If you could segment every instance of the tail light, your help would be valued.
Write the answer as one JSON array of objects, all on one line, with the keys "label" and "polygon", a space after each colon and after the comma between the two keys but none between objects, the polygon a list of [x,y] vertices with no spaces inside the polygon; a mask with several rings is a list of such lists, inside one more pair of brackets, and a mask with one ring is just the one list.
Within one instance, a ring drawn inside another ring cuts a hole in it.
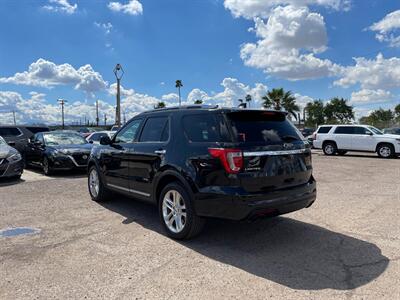
[{"label": "tail light", "polygon": [[232,174],[234,174],[239,173],[243,166],[243,156],[242,151],[238,149],[220,148],[209,148],[209,152],[213,158],[219,158],[225,169],[227,173]]},{"label": "tail light", "polygon": [[312,135],[312,139],[315,140],[317,139],[317,135],[315,131]]}]

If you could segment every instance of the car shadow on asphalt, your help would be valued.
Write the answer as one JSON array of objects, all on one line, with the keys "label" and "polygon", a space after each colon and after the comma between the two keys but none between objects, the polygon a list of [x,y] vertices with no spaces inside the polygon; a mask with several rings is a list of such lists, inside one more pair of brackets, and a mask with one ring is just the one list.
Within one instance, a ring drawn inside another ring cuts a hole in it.
[{"label": "car shadow on asphalt", "polygon": [[20,178],[0,178],[0,187],[10,186],[22,183],[26,180],[24,180]]},{"label": "car shadow on asphalt", "polygon": [[[389,260],[375,244],[347,235],[329,230],[319,226],[291,219],[290,216],[259,220],[251,223],[247,222],[237,222],[218,220],[208,220],[205,230],[198,236],[191,240],[178,243],[216,261],[233,266],[247,272],[293,289],[304,290],[319,290],[323,289],[350,290],[365,285],[379,277],[388,268]],[[119,214],[126,218],[123,224],[135,222],[151,230],[163,234],[155,206],[128,199],[119,198],[113,201],[101,204],[106,208]]]},{"label": "car shadow on asphalt", "polygon": [[[48,177],[55,178],[82,178],[87,177],[87,170],[85,169],[81,170],[77,170],[73,169],[75,170],[61,170],[55,171]],[[45,176],[41,168],[29,166],[25,169],[38,175],[40,175]]]}]

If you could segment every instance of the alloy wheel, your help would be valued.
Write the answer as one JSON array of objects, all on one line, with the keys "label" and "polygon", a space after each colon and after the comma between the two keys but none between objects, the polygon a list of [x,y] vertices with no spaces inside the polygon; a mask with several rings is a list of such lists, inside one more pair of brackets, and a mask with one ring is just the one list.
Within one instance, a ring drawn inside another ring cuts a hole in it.
[{"label": "alloy wheel", "polygon": [[330,144],[329,144],[325,146],[325,152],[330,155],[334,153],[334,147]]},{"label": "alloy wheel", "polygon": [[391,156],[392,152],[391,154],[391,150],[390,147],[386,146],[382,146],[379,150],[379,153],[381,156],[386,158]]},{"label": "alloy wheel", "polygon": [[187,218],[186,207],[185,202],[183,198],[179,192],[175,190],[169,190],[165,195],[163,199],[162,208],[162,212],[164,221],[169,230],[174,233],[178,233],[182,232],[186,224]]},{"label": "alloy wheel", "polygon": [[100,183],[98,174],[96,169],[94,168],[90,171],[89,178],[89,187],[91,195],[95,198],[97,197],[99,193]]}]

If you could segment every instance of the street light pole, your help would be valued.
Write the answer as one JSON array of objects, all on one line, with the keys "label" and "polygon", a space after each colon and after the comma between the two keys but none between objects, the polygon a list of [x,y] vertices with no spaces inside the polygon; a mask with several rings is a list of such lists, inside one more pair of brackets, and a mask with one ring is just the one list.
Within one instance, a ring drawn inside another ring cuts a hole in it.
[{"label": "street light pole", "polygon": [[121,113],[120,94],[120,82],[124,74],[124,71],[121,65],[121,64],[118,63],[114,69],[114,73],[117,80],[117,86],[116,105],[116,110],[115,125],[119,126],[117,127],[120,128],[121,126]]},{"label": "street light pole", "polygon": [[67,100],[61,99],[56,100],[59,102],[57,103],[60,103],[62,110],[62,128],[63,130],[65,126],[64,121],[64,104],[68,102]]},{"label": "street light pole", "polygon": [[96,125],[98,128],[99,124],[99,111],[98,100],[96,100]]}]

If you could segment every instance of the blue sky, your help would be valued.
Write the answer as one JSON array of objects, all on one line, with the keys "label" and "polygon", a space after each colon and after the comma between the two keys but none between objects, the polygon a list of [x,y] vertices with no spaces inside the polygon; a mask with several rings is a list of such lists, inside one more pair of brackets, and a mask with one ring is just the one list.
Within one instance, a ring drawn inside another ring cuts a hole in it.
[{"label": "blue sky", "polygon": [[295,93],[300,105],[319,98],[326,100],[335,96],[348,98],[354,106],[359,117],[378,107],[391,108],[400,101],[400,4],[398,0],[161,0],[80,0],[0,0],[0,122],[10,122],[10,111],[15,110],[19,122],[58,122],[60,112],[56,102],[58,98],[68,99],[67,120],[73,123],[84,117],[94,119],[94,102],[100,100],[102,114],[107,113],[111,123],[113,115],[115,80],[112,71],[116,63],[121,63],[125,71],[123,79],[123,109],[129,117],[140,111],[151,108],[158,101],[165,101],[169,106],[178,103],[174,81],[181,78],[184,85],[182,92],[184,101],[191,102],[199,98],[210,104],[237,105],[237,100],[247,94],[253,95],[254,106],[261,106],[261,97],[269,88],[282,87]]}]

